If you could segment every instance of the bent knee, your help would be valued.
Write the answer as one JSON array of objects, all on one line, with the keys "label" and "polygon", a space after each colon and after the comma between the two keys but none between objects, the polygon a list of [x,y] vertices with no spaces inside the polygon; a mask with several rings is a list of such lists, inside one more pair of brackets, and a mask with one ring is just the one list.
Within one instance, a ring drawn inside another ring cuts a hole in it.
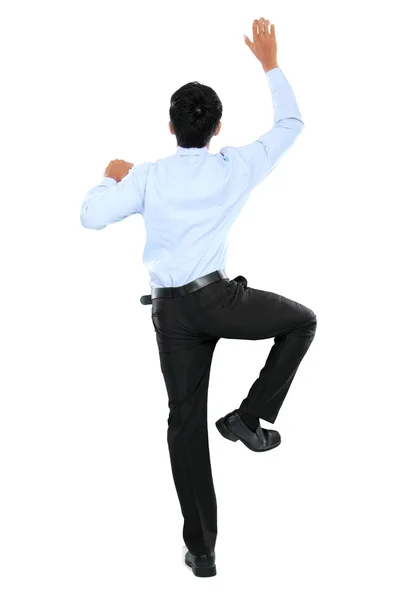
[{"label": "bent knee", "polygon": [[310,309],[309,308],[307,316],[307,319],[304,325],[308,328],[313,337],[315,335],[317,324],[317,318],[315,313]]},{"label": "bent knee", "polygon": [[317,322],[317,318],[315,313],[310,309],[309,308],[308,315],[308,320],[312,321],[316,323]]}]

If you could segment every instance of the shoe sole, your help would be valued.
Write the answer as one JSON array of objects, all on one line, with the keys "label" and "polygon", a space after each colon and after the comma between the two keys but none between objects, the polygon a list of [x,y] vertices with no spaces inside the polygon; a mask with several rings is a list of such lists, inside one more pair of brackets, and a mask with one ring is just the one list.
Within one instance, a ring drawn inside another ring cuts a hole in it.
[{"label": "shoe sole", "polygon": [[235,442],[239,440],[243,443],[246,447],[255,452],[264,452],[275,448],[281,444],[281,440],[277,443],[272,445],[267,448],[263,449],[255,449],[248,443],[240,437],[232,432],[225,426],[224,421],[224,417],[220,418],[215,424],[218,430],[222,436],[231,441]]},{"label": "shoe sole", "polygon": [[208,567],[198,567],[194,565],[189,561],[188,562],[185,558],[185,564],[190,567],[191,567],[192,570],[194,575],[198,577],[206,577],[215,576],[216,574],[216,567],[215,565]]}]

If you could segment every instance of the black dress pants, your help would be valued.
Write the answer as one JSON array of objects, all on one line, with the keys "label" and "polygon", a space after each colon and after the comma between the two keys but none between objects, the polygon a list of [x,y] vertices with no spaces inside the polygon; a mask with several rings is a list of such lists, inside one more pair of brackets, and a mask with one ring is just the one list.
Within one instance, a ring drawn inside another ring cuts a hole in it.
[{"label": "black dress pants", "polygon": [[[316,316],[311,309],[275,293],[250,288],[242,275],[230,280],[220,280],[184,296],[152,299],[152,316],[159,352],[160,362],[168,396],[169,413],[167,438],[173,477],[184,519],[183,538],[188,550],[195,554],[210,553],[215,547],[217,532],[217,505],[210,462],[207,421],[207,403],[210,369],[214,350],[219,338],[255,340],[274,338],[274,343],[259,376],[240,405],[248,412],[269,422],[274,423],[298,368],[314,337],[316,329]],[[231,410],[240,407],[235,403]]]}]

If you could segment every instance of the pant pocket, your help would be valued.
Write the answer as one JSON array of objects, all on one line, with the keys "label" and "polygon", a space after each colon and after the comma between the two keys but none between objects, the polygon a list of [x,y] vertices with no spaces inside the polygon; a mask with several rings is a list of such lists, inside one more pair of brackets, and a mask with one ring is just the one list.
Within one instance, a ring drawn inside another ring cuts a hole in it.
[{"label": "pant pocket", "polygon": [[207,311],[214,308],[219,305],[220,301],[231,293],[231,288],[230,281],[221,281],[216,283],[209,286],[206,286],[195,292],[196,296],[195,298],[198,310],[203,311]]}]

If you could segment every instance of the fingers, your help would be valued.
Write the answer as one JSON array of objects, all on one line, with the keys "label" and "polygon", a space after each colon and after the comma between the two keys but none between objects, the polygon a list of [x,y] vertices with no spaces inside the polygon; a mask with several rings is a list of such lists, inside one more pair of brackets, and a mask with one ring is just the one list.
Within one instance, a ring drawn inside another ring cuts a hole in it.
[{"label": "fingers", "polygon": [[255,40],[258,36],[258,20],[254,20],[253,25],[253,40]]},{"label": "fingers", "polygon": [[[268,28],[270,24],[270,20],[265,20],[262,16],[259,20],[255,20],[253,24],[253,35],[254,33],[254,24],[258,24],[258,31],[259,31],[258,35],[262,36],[263,35],[270,35],[270,32]],[[272,34],[272,29],[275,26],[271,25],[271,36]]]},{"label": "fingers", "polygon": [[271,24],[270,31],[271,29],[270,33],[271,37],[275,39],[276,38],[275,31],[275,25],[273,24]]},{"label": "fingers", "polygon": [[120,164],[124,164],[134,166],[133,163],[129,163],[129,162],[122,159],[115,159],[111,161],[110,162],[109,164],[113,163]]},{"label": "fingers", "polygon": [[268,28],[269,21],[264,19],[265,18],[260,18],[259,21],[259,29],[260,35],[269,35]]}]

